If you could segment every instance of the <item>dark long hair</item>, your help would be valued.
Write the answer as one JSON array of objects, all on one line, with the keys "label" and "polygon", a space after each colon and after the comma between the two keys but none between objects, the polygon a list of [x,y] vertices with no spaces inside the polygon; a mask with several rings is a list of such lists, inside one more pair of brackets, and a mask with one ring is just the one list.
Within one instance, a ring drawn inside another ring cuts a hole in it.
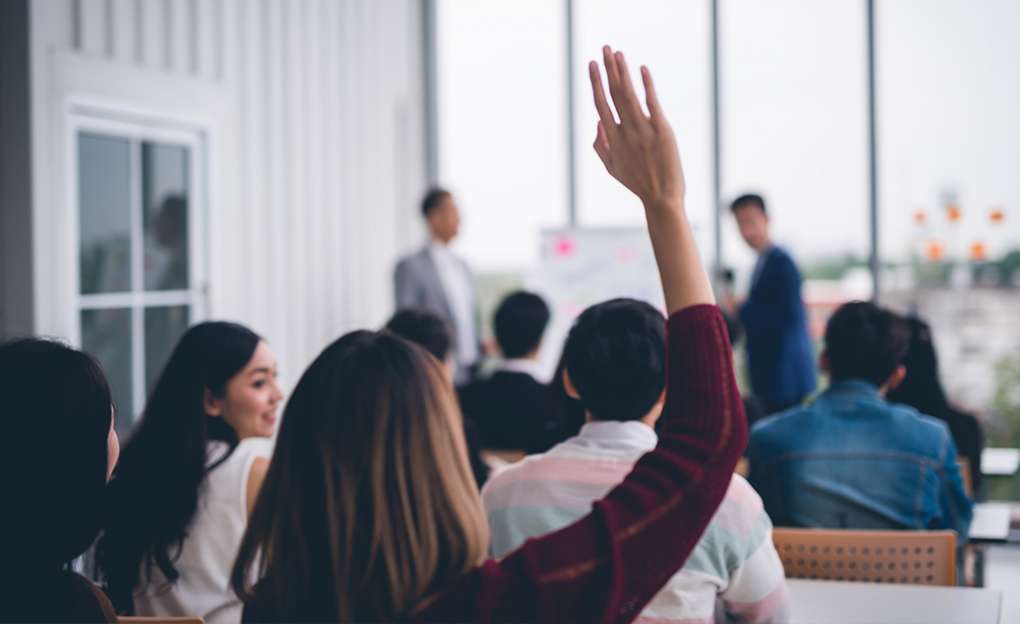
[{"label": "dark long hair", "polygon": [[0,533],[0,547],[6,572],[24,573],[30,570],[57,571],[87,549],[99,532],[104,491],[106,487],[108,454],[107,440],[112,417],[110,388],[100,367],[91,356],[54,341],[30,338],[0,345],[0,394],[3,398],[4,435],[8,443],[0,457],[0,473],[6,498]]},{"label": "dark long hair", "polygon": [[[237,433],[221,418],[207,415],[202,402],[206,389],[219,398],[224,395],[227,382],[250,361],[261,339],[250,330],[238,324],[225,322],[206,322],[191,327],[176,346],[147,402],[143,415],[126,446],[112,482],[106,527],[97,552],[99,571],[108,584],[109,595],[120,612],[132,609],[132,592],[139,583],[148,581],[140,575],[143,567],[150,572],[154,564],[170,582],[175,581],[179,575],[173,564],[197,509],[200,487],[207,473],[225,460],[238,444]],[[207,443],[218,440],[227,443],[229,451],[207,468]]]},{"label": "dark long hair", "polygon": [[903,361],[907,374],[900,386],[889,392],[888,397],[891,401],[912,406],[922,413],[943,418],[950,405],[940,379],[938,360],[931,330],[928,324],[919,318],[907,318],[910,329],[910,339],[908,352]]},{"label": "dark long hair", "polygon": [[454,392],[439,362],[420,347],[388,332],[359,331],[346,335],[327,347],[303,374],[286,407],[275,452],[243,538],[231,578],[232,587],[249,606],[269,618],[286,621],[390,621],[410,618],[423,601],[481,562],[488,548],[488,526],[467,458],[461,418]]}]

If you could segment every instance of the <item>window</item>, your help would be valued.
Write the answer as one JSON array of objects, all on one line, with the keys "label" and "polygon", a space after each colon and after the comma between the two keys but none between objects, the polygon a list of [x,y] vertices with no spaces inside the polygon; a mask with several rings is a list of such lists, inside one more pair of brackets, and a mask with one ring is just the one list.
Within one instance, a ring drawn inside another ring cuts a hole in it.
[{"label": "window", "polygon": [[80,346],[100,361],[110,382],[117,411],[117,430],[126,434],[145,402],[178,339],[192,323],[204,316],[204,304],[201,250],[200,136],[192,133],[176,132],[78,115],[72,119],[74,171],[77,179],[74,201],[77,219],[78,309]]},{"label": "window", "polygon": [[[867,265],[869,254],[868,151],[866,22],[865,5],[857,0],[832,0],[814,3],[790,0],[762,3],[751,0],[732,0],[720,4],[721,171],[723,204],[746,192],[762,193],[768,205],[774,241],[790,249],[805,277],[803,294],[809,309],[813,333],[818,338],[833,307],[849,299],[868,299],[871,295],[871,280]],[[721,214],[724,263],[737,269],[742,282],[749,282],[755,257],[739,235],[733,218],[727,210]]]},{"label": "window", "polygon": [[712,139],[710,28],[709,3],[702,0],[638,0],[625,5],[609,0],[587,0],[574,3],[575,59],[574,67],[575,93],[574,127],[576,132],[578,205],[578,225],[583,227],[630,226],[644,229],[644,213],[637,198],[607,174],[592,145],[595,136],[597,116],[594,108],[588,72],[588,61],[597,60],[602,65],[602,46],[607,44],[626,53],[636,92],[643,99],[639,70],[640,65],[647,65],[652,71],[659,98],[674,129],[681,154],[687,187],[686,207],[703,256],[707,261],[713,254]]},{"label": "window", "polygon": [[[929,3],[876,3],[878,65],[877,82],[879,137],[880,243],[885,270],[881,282],[883,303],[920,315],[932,325],[945,389],[956,404],[983,416],[988,445],[1014,447],[1020,444],[1020,326],[1017,311],[1020,307],[1020,193],[1016,172],[1020,170],[1020,73],[1015,69],[1020,47],[1014,28],[1020,21],[1020,4],[1012,0],[988,0],[977,7],[966,0],[940,0]],[[988,498],[1020,499],[1020,479],[989,480]]]},{"label": "window", "polygon": [[522,272],[538,267],[541,229],[561,226],[567,221],[567,122],[564,55],[566,34],[564,3],[547,0],[519,0],[512,2],[465,2],[458,0],[437,0],[437,50],[440,178],[456,194],[463,217],[462,230],[456,244],[479,273]]}]

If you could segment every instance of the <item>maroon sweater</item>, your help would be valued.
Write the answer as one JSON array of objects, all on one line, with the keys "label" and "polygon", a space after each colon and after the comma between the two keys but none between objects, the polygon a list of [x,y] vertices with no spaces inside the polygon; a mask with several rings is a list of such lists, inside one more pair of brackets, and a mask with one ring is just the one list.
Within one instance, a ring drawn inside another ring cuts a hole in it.
[{"label": "maroon sweater", "polygon": [[[500,561],[491,560],[469,572],[423,607],[417,618],[421,622],[628,622],[634,619],[671,576],[682,567],[723,498],[736,463],[745,446],[747,432],[742,400],[735,381],[725,323],[716,306],[701,305],[679,311],[668,320],[667,391],[657,448],[640,459],[626,480],[593,506],[593,511],[580,521],[551,534],[529,541]],[[277,621],[272,608],[257,599],[245,609],[244,621]]]}]

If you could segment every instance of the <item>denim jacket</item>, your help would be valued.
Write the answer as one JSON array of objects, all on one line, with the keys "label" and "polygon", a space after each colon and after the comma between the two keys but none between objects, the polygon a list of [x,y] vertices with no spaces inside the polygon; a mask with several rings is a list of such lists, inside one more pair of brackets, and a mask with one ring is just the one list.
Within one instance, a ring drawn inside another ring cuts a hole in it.
[{"label": "denim jacket", "polygon": [[965,496],[955,446],[945,424],[908,407],[887,402],[874,385],[859,380],[836,382],[810,405],[790,410],[757,423],[752,432],[747,453],[750,464],[750,483],[757,489],[775,526],[868,529],[955,529],[961,542],[966,539],[972,515],[972,502]]}]

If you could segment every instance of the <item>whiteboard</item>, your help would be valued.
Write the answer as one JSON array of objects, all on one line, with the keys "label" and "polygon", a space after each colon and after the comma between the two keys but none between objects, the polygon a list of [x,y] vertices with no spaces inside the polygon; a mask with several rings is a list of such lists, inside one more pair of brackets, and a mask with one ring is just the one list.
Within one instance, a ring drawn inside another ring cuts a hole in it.
[{"label": "whiteboard", "polygon": [[657,267],[646,228],[591,228],[548,229],[541,232],[541,252],[539,269],[526,280],[527,287],[544,297],[552,312],[552,318],[545,336],[540,356],[543,371],[550,377],[554,372],[567,334],[575,318],[591,305],[618,297],[629,297],[650,303],[662,312],[666,309]]}]

